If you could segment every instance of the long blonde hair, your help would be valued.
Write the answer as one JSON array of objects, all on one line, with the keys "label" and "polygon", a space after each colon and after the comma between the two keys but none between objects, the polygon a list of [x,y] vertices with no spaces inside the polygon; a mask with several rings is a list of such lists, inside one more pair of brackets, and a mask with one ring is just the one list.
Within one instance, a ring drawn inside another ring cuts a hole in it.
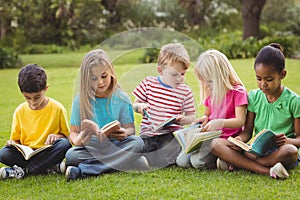
[{"label": "long blonde hair", "polygon": [[115,73],[114,67],[111,61],[109,56],[104,50],[100,49],[96,49],[87,53],[84,57],[81,64],[80,69],[80,90],[79,94],[80,106],[80,115],[81,119],[91,119],[94,115],[92,107],[92,101],[95,101],[95,89],[93,89],[92,85],[92,81],[91,77],[92,77],[91,69],[95,67],[103,67],[103,71],[107,69],[108,67],[111,73],[110,75],[111,77],[111,83],[108,89],[108,98],[110,98],[112,94],[118,86],[117,83],[117,79]]},{"label": "long blonde hair", "polygon": [[[200,81],[200,95],[201,103],[205,99],[210,95],[211,97],[211,101],[213,106],[220,106],[222,103],[228,90],[233,90],[235,85],[243,85],[243,84],[227,57],[222,53],[217,50],[212,49],[204,52],[199,56],[197,63],[195,67],[195,73]],[[212,91],[210,91],[206,85],[205,81],[212,81]]]}]

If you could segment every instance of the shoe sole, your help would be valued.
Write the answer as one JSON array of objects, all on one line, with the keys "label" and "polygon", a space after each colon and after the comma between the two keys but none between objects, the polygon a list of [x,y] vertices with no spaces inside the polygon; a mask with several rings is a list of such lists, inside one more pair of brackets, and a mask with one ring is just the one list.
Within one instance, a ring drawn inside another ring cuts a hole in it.
[{"label": "shoe sole", "polygon": [[5,167],[1,167],[3,168],[0,168],[0,179],[2,179],[2,180],[6,178],[6,174]]},{"label": "shoe sole", "polygon": [[65,174],[66,181],[69,182],[71,180],[69,174],[70,176],[70,173],[71,167],[67,167]]}]

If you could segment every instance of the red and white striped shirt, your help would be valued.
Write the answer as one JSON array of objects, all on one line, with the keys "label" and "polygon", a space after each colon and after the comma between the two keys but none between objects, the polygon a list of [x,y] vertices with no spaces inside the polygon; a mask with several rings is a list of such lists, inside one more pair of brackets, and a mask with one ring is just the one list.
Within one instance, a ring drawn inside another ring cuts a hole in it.
[{"label": "red and white striped shirt", "polygon": [[[134,89],[133,94],[138,100],[142,102],[147,103],[149,108],[148,112],[150,116],[152,124],[156,127],[157,126],[164,121],[169,118],[174,117],[181,115],[185,113],[195,113],[194,97],[192,92],[189,86],[182,84],[178,88],[173,88],[165,84],[161,81],[159,77],[148,76]],[[181,128],[181,126],[174,124],[167,127],[155,133],[151,128],[150,122],[146,116],[144,116],[141,123],[141,134],[147,135],[151,136],[164,134],[172,132]]]}]

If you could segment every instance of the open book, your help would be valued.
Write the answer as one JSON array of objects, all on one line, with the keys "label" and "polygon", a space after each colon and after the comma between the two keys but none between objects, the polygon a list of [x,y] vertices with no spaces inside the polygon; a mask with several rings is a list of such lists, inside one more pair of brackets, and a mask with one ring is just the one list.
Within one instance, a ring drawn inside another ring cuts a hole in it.
[{"label": "open book", "polygon": [[94,135],[96,135],[99,130],[107,136],[109,136],[109,134],[115,130],[119,129],[121,126],[120,122],[117,120],[111,121],[113,122],[108,123],[102,127],[100,129],[98,125],[99,124],[97,124],[91,120],[87,119],[83,119],[81,123],[81,130],[84,131],[84,130],[89,131],[89,134]]},{"label": "open book", "polygon": [[275,142],[273,139],[273,138],[276,134],[270,130],[264,129],[258,133],[255,137],[251,139],[249,144],[244,143],[244,142],[231,137],[228,138],[228,142],[229,141],[238,146],[244,150],[257,156],[258,157],[264,156],[268,151],[272,150],[277,147]]},{"label": "open book", "polygon": [[143,108],[143,112],[146,117],[147,117],[149,122],[150,122],[151,126],[151,127],[155,132],[161,130],[166,127],[174,123],[176,119],[176,117],[174,117],[166,119],[161,123],[157,126],[156,127],[154,126],[151,118],[148,112],[144,109]]},{"label": "open book", "polygon": [[176,117],[171,117],[173,118],[169,118],[165,120],[157,126],[154,130],[154,131],[158,131],[161,130],[166,127],[174,123],[176,119]]},{"label": "open book", "polygon": [[29,160],[31,157],[48,148],[52,146],[53,145],[47,145],[37,149],[33,149],[28,146],[23,145],[14,143],[10,145],[12,145],[13,146],[22,153],[22,154],[25,159],[25,160]]},{"label": "open book", "polygon": [[201,131],[202,128],[199,128],[199,125],[194,125],[174,132],[173,134],[178,141],[185,153],[190,153],[200,148],[203,142],[215,138],[219,137],[221,134],[221,130],[216,131],[202,132]]}]

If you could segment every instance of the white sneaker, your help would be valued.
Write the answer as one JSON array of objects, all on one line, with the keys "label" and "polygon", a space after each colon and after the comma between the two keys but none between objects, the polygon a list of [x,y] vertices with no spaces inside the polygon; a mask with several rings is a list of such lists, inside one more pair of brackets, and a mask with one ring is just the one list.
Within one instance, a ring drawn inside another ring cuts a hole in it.
[{"label": "white sneaker", "polygon": [[66,162],[64,159],[62,162],[55,165],[48,169],[47,168],[47,173],[50,174],[65,174],[67,166],[66,167]]},{"label": "white sneaker", "polygon": [[272,167],[270,169],[270,176],[273,178],[281,178],[283,179],[288,178],[289,175],[287,171],[283,165],[279,162],[277,163]]},{"label": "white sneaker", "polygon": [[20,167],[19,167],[16,165],[12,166],[14,167],[2,167],[0,170],[0,179],[14,178],[18,179],[23,178],[25,174],[24,170]]},{"label": "white sneaker", "polygon": [[229,164],[225,161],[220,158],[218,158],[217,161],[217,169],[222,170],[229,170]]}]

